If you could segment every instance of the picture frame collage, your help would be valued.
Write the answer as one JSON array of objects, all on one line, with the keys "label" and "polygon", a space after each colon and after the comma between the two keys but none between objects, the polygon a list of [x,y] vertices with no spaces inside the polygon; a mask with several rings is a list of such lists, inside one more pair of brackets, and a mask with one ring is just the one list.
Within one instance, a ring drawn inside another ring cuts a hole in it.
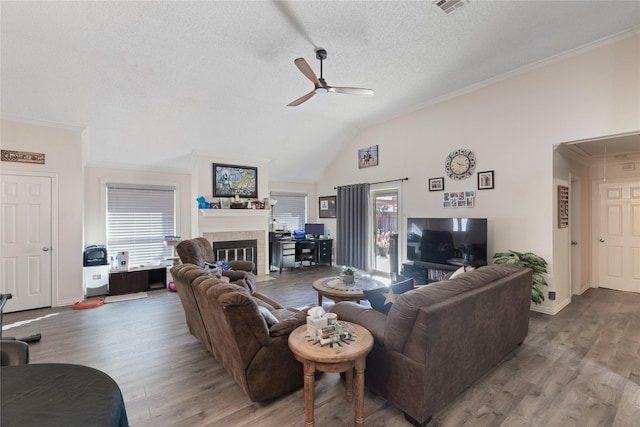
[{"label": "picture frame collage", "polygon": [[460,207],[473,208],[475,205],[475,201],[476,191],[471,190],[469,191],[447,192],[443,193],[443,207],[448,208],[456,208]]}]

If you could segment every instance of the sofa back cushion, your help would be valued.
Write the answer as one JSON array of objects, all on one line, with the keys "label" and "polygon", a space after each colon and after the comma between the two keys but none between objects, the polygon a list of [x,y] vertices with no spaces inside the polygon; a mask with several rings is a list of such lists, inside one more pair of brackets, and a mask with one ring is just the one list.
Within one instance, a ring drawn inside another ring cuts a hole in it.
[{"label": "sofa back cushion", "polygon": [[403,352],[407,340],[414,328],[421,308],[440,303],[457,295],[474,290],[514,273],[522,271],[522,267],[515,265],[491,265],[479,268],[473,271],[464,273],[453,279],[437,282],[414,289],[399,296],[389,312],[385,328],[385,346],[390,350]]},{"label": "sofa back cushion", "polygon": [[201,237],[198,237],[193,239],[183,240],[176,246],[176,250],[183,264],[184,263],[191,263],[203,267],[205,263],[214,263],[214,257],[212,244],[205,238]]}]

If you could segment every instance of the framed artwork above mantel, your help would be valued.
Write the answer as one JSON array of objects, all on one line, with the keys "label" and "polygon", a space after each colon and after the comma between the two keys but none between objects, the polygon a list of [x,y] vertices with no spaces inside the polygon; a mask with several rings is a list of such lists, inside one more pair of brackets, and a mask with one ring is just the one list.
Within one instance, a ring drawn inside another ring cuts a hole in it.
[{"label": "framed artwork above mantel", "polygon": [[242,166],[213,163],[212,166],[213,188],[213,197],[229,197],[254,198],[258,198],[258,174],[257,167]]}]

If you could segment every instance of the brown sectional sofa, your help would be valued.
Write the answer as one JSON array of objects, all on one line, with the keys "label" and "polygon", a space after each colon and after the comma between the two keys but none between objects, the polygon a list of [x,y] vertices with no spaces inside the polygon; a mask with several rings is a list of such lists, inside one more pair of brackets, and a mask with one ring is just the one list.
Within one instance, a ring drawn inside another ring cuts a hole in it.
[{"label": "brown sectional sofa", "polygon": [[365,377],[368,388],[391,402],[405,413],[406,418],[415,425],[425,425],[435,413],[442,409],[472,384],[492,369],[521,344],[527,335],[531,300],[532,271],[515,265],[490,265],[462,274],[457,277],[417,288],[398,296],[389,313],[385,314],[352,302],[339,302],[331,310],[342,320],[351,321],[367,328],[374,335],[374,347],[368,356]]},{"label": "brown sectional sofa", "polygon": [[[182,264],[172,267],[171,273],[184,309],[189,331],[198,338],[224,368],[229,372],[251,401],[263,401],[277,397],[302,386],[303,382],[302,364],[296,360],[288,345],[288,336],[295,328],[306,323],[306,313],[294,308],[286,308],[256,291],[254,287],[245,286],[243,279],[230,284],[225,276],[219,280],[200,267],[192,264]],[[266,309],[270,316],[261,313]]]}]

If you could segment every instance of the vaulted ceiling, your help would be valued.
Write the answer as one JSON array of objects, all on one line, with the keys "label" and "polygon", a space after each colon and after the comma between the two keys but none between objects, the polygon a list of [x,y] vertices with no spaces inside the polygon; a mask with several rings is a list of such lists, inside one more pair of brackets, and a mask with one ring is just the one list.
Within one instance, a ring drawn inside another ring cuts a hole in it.
[{"label": "vaulted ceiling", "polygon": [[[629,31],[640,28],[640,1],[472,1],[452,14],[446,14],[429,0],[421,1],[191,1],[1,2],[1,82],[0,105],[3,118],[88,130],[85,135],[89,165],[188,170],[192,152],[214,154],[220,158],[270,163],[271,179],[316,180],[341,147],[363,128],[413,110],[455,93],[550,58]],[[328,85],[373,88],[376,94],[371,98],[331,93],[315,97],[295,108],[285,105],[313,89],[312,83],[294,66],[294,59],[303,56],[317,75],[321,74],[314,50],[320,46],[329,52],[322,69]]]}]

